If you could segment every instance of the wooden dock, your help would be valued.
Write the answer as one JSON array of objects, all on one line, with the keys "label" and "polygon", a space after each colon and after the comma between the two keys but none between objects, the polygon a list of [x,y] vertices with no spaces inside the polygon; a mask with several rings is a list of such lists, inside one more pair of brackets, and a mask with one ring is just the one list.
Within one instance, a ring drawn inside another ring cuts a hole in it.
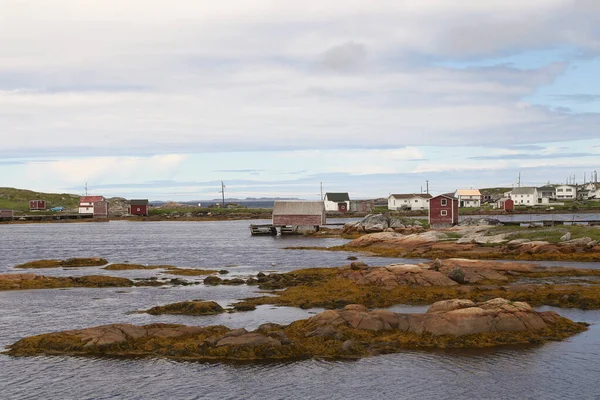
[{"label": "wooden dock", "polygon": [[[262,224],[258,225],[252,224],[249,227],[252,236],[275,236],[279,234],[282,235],[301,235],[311,230],[303,229],[300,226],[286,225]],[[343,226],[345,223],[333,223],[329,224],[318,225],[314,226],[314,231],[318,231],[322,227],[339,226]]]},{"label": "wooden dock", "polygon": [[105,218],[96,218],[91,214],[62,214],[40,214],[18,215],[10,217],[0,217],[0,222],[24,221],[35,222],[49,222],[65,220],[109,220]]}]

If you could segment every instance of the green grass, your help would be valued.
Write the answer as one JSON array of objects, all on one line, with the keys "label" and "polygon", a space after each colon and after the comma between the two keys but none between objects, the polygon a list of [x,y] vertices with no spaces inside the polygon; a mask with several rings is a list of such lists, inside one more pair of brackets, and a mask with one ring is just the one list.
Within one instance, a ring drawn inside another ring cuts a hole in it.
[{"label": "green grass", "polygon": [[18,189],[14,188],[0,187],[0,209],[11,209],[17,211],[29,212],[29,200],[45,200],[47,209],[58,206],[66,207],[66,209],[77,208],[79,204],[79,196],[71,194],[56,194],[36,192],[28,190]]}]

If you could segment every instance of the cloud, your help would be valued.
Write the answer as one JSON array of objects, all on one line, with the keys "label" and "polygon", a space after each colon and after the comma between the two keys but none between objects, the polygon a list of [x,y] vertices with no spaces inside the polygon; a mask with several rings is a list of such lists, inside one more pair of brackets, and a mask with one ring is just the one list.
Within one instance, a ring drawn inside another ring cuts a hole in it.
[{"label": "cloud", "polygon": [[319,65],[323,68],[338,72],[354,72],[362,70],[366,66],[367,56],[366,45],[359,43],[349,42],[344,44],[338,45],[331,48],[324,52],[319,58]]},{"label": "cloud", "polygon": [[600,154],[594,153],[564,153],[542,154],[527,154],[520,153],[516,154],[506,154],[483,156],[478,156],[468,157],[468,159],[475,160],[516,160],[539,159],[554,159],[569,158],[594,157],[598,157]]}]

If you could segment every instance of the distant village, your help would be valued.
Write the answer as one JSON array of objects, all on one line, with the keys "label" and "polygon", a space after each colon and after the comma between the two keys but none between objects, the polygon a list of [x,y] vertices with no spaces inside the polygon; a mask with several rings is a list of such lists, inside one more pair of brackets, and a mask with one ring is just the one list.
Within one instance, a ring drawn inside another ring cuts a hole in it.
[{"label": "distant village", "polygon": [[[600,199],[600,186],[596,181],[582,185],[568,184],[548,185],[540,187],[516,187],[506,191],[499,189],[458,189],[453,192],[434,196],[428,193],[408,193],[390,194],[387,199],[369,200],[352,200],[347,192],[328,192],[324,194],[323,201],[275,200],[273,206],[273,221],[279,215],[296,215],[295,221],[302,215],[302,204],[306,205],[306,215],[320,216],[318,221],[310,219],[307,225],[319,225],[324,223],[324,213],[359,213],[366,214],[386,206],[389,211],[426,211],[431,225],[439,227],[450,226],[458,223],[459,209],[486,207],[511,213],[517,207],[544,207],[549,211],[555,206],[562,206],[571,201],[583,201]],[[99,195],[80,196],[77,214],[65,214],[63,218],[80,219],[90,218],[99,219],[108,219],[110,204],[108,199]],[[134,199],[127,201],[126,215],[135,216],[149,216],[151,206],[148,199]],[[66,211],[64,207],[57,206],[47,209],[45,200],[36,200],[29,201],[29,211]],[[13,210],[0,210],[0,219],[4,220],[16,218]],[[25,218],[40,219],[40,216],[33,215]],[[287,220],[280,220],[281,225]],[[281,214],[280,209],[286,210]],[[222,206],[226,206],[224,200]]]}]

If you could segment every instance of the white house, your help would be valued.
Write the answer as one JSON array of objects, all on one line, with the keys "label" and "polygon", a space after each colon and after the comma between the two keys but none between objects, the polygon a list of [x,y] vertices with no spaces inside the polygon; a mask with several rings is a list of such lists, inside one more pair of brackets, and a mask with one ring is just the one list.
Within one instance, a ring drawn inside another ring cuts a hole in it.
[{"label": "white house", "polygon": [[454,197],[458,198],[459,202],[459,207],[481,207],[481,192],[477,189],[459,189],[454,193]]},{"label": "white house", "polygon": [[348,193],[326,193],[324,197],[325,210],[327,211],[346,212],[350,210],[350,201]]},{"label": "white house", "polygon": [[[505,193],[505,197],[510,197],[514,201],[514,205],[519,205],[534,206],[538,204],[542,204],[542,197],[539,196],[537,188],[533,187],[518,187],[513,189],[510,191]],[[544,204],[547,204],[549,198],[545,198]]]},{"label": "white house", "polygon": [[429,210],[429,199],[433,198],[431,194],[391,194],[388,198],[388,210],[398,210],[402,209],[413,210]]},{"label": "white house", "polygon": [[105,198],[102,196],[84,196],[80,197],[79,214],[95,214],[94,209],[95,205],[99,202],[104,202]]},{"label": "white house", "polygon": [[577,190],[575,186],[569,185],[561,185],[556,187],[556,199],[559,200],[575,200],[577,196]]}]

